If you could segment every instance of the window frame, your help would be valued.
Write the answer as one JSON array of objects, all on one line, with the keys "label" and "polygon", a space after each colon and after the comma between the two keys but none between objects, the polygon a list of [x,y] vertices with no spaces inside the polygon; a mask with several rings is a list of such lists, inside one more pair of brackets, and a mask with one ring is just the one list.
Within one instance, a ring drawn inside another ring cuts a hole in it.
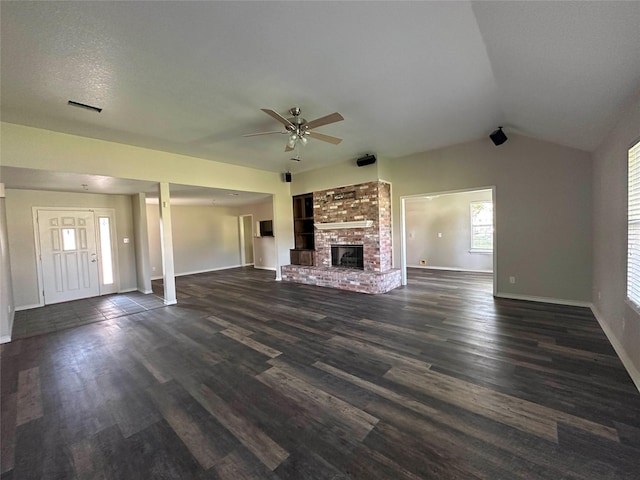
[{"label": "window frame", "polygon": [[627,236],[626,281],[625,280],[626,289],[625,293],[626,301],[636,312],[640,314],[640,139],[636,139],[628,148],[627,167]]},{"label": "window frame", "polygon": [[[471,201],[469,205],[470,223],[470,253],[493,254],[494,248],[493,242],[494,228],[495,230],[493,215],[494,202],[491,200],[479,200],[477,201]],[[491,230],[491,248],[485,248],[474,246],[474,241],[476,237],[474,234],[474,227],[489,227]],[[491,207],[491,219],[490,223],[474,223],[474,216],[473,211],[476,204],[489,204]]]}]

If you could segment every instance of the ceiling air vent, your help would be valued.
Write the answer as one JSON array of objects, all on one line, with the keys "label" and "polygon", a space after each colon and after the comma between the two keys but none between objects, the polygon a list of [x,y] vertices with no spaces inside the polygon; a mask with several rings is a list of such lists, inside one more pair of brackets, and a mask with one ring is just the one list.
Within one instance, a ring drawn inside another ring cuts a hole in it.
[{"label": "ceiling air vent", "polygon": [[100,113],[102,110],[102,108],[97,107],[86,104],[85,104],[71,100],[68,100],[68,105],[86,109]]}]

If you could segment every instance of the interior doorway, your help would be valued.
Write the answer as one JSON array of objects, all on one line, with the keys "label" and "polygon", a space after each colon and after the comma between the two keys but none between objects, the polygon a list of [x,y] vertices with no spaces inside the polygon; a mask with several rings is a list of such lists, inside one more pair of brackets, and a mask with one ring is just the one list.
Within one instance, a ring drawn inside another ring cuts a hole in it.
[{"label": "interior doorway", "polygon": [[253,215],[249,214],[250,215],[241,215],[239,218],[241,265],[246,266],[254,264],[254,252],[253,239],[254,235],[253,228]]},{"label": "interior doorway", "polygon": [[433,192],[416,195],[401,197],[401,266],[404,286],[408,283],[407,269],[444,270],[490,275],[493,280],[493,290],[495,295],[497,273],[496,260],[495,187],[480,187],[472,189],[440,192]]},{"label": "interior doorway", "polygon": [[114,212],[110,209],[51,209],[34,207],[33,212],[34,231],[36,240],[40,304],[46,305],[87,298],[117,292],[117,264],[116,260]]}]

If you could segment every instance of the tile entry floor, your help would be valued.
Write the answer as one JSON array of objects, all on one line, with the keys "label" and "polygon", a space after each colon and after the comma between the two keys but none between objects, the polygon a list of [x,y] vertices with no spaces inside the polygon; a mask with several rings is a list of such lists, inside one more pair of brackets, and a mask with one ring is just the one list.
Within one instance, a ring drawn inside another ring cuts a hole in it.
[{"label": "tile entry floor", "polygon": [[152,294],[145,294],[138,292],[128,292],[66,302],[16,312],[12,332],[12,340],[15,340],[57,331],[77,326],[93,323],[163,307],[165,306],[162,298]]}]

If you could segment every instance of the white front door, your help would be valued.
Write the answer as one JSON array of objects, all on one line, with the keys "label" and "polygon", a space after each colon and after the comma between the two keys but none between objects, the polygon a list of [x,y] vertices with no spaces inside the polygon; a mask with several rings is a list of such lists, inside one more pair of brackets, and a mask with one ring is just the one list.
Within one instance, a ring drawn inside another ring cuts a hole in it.
[{"label": "white front door", "polygon": [[37,219],[40,247],[40,258],[43,282],[44,304],[50,304],[96,296],[100,294],[94,212],[87,210],[37,210]]}]

